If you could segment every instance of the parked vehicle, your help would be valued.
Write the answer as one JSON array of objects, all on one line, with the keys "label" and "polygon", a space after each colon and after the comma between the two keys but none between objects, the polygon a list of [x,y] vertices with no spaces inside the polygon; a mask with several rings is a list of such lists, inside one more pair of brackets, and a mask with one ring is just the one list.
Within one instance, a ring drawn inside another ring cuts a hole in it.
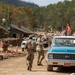
[{"label": "parked vehicle", "polygon": [[75,37],[73,36],[55,36],[52,41],[52,44],[50,49],[48,50],[47,55],[46,62],[47,60],[47,71],[53,71],[53,67],[63,67],[61,66],[68,67],[75,66]]},{"label": "parked vehicle", "polygon": [[36,39],[38,38],[34,37],[32,38],[33,42],[36,42],[38,40]]},{"label": "parked vehicle", "polygon": [[23,52],[25,47],[26,42],[30,39],[28,37],[22,41],[21,46]]},{"label": "parked vehicle", "polygon": [[[28,36],[26,39],[22,41],[21,46],[22,50],[24,50],[26,42],[30,39],[29,38]],[[37,38],[35,37],[32,38],[33,42],[36,42]]]}]

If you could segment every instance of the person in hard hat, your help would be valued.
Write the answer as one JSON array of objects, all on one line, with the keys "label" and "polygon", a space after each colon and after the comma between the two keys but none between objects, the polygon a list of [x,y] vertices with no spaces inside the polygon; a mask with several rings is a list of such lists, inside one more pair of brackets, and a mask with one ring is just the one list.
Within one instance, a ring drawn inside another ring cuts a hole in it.
[{"label": "person in hard hat", "polygon": [[42,37],[42,35],[38,35],[37,44],[36,49],[38,54],[37,65],[43,65],[42,62],[42,61],[44,58],[44,54],[43,43],[41,39]]},{"label": "person in hard hat", "polygon": [[29,38],[29,39],[25,45],[25,48],[27,53],[26,58],[27,70],[31,71],[32,70],[32,66],[34,57],[34,51],[35,53],[34,47],[34,43],[33,45],[32,38],[34,36],[30,35]]}]

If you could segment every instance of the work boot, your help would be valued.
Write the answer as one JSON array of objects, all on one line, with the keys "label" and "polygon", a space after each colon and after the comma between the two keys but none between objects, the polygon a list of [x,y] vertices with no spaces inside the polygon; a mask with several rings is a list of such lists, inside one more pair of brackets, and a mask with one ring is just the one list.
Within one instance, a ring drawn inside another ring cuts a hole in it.
[{"label": "work boot", "polygon": [[29,68],[29,71],[31,71],[31,68]]},{"label": "work boot", "polygon": [[28,67],[27,70],[30,71],[31,71],[31,68]]},{"label": "work boot", "polygon": [[43,66],[43,64],[40,64],[40,66]]},{"label": "work boot", "polygon": [[39,66],[43,66],[43,64],[39,63],[36,64]]},{"label": "work boot", "polygon": [[37,65],[40,65],[40,63],[37,63]]},{"label": "work boot", "polygon": [[29,70],[29,67],[26,69]]}]

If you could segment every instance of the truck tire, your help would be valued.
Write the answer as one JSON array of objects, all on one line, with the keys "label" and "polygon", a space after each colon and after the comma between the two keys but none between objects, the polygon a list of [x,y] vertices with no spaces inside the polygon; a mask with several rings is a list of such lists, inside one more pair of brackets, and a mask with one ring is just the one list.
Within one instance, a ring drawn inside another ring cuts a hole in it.
[{"label": "truck tire", "polygon": [[53,71],[53,66],[51,65],[47,65],[47,71]]},{"label": "truck tire", "polygon": [[3,56],[1,54],[0,56],[0,60],[3,60]]}]

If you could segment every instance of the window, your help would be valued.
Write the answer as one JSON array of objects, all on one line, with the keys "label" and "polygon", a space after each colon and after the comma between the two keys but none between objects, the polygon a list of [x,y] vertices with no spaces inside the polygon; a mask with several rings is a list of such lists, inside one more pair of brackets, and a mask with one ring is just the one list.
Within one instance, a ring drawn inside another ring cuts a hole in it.
[{"label": "window", "polygon": [[75,45],[75,41],[74,43],[75,39],[75,38],[56,38],[54,44],[57,45]]},{"label": "window", "polygon": [[12,34],[12,37],[16,38],[16,34]]}]

